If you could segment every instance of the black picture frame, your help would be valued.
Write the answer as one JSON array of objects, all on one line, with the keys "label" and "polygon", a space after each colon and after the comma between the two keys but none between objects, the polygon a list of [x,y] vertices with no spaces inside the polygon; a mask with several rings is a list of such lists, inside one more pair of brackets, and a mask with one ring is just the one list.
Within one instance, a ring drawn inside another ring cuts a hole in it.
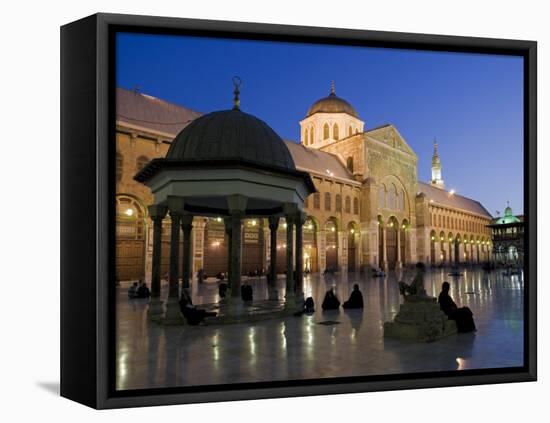
[{"label": "black picture frame", "polygon": [[[537,142],[537,44],[533,41],[526,41],[325,28],[111,14],[96,14],[61,27],[61,345],[61,395],[96,409],[344,393],[532,381],[537,379],[537,323],[536,319],[537,271],[536,255],[537,235]],[[113,298],[109,276],[114,274],[114,159],[115,149],[113,141],[115,100],[113,39],[117,31],[165,34],[193,34],[219,37],[353,45],[456,52],[471,52],[522,56],[524,61],[524,212],[526,217],[525,266],[524,367],[517,368],[360,377],[212,386],[115,391]]]}]

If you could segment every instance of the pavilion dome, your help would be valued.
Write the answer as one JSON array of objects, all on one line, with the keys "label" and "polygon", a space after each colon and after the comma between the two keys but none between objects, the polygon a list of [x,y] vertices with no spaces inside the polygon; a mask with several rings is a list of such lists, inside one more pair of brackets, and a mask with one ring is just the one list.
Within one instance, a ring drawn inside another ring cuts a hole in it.
[{"label": "pavilion dome", "polygon": [[358,114],[354,107],[348,102],[342,98],[336,96],[334,88],[334,84],[332,82],[331,87],[331,91],[329,95],[316,101],[309,109],[307,112],[306,117],[308,117],[316,113],[322,112],[325,113],[346,113],[355,117],[359,118]]},{"label": "pavilion dome", "polygon": [[286,145],[279,135],[267,124],[254,116],[235,108],[231,110],[216,111],[202,116],[196,119],[182,130],[174,139],[166,155],[166,159],[188,161],[236,161],[247,162],[269,168],[277,168],[285,170],[296,170],[295,164]]}]

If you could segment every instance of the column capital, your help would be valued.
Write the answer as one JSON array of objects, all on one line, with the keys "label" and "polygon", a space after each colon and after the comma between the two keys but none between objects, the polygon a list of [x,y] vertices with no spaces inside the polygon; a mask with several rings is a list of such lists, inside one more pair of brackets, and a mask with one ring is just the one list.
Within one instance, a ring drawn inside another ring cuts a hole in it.
[{"label": "column capital", "polygon": [[193,215],[187,213],[183,213],[181,216],[180,221],[182,228],[192,228],[193,219]]},{"label": "column capital", "polygon": [[283,211],[285,215],[286,216],[295,214],[299,212],[298,206],[294,203],[284,203],[283,206]]},{"label": "column capital", "polygon": [[269,224],[269,229],[273,231],[275,231],[278,229],[279,223],[280,218],[277,216],[269,216],[268,220]]},{"label": "column capital", "polygon": [[182,197],[172,196],[168,196],[168,199],[167,199],[170,216],[174,216],[176,215],[180,216],[185,213],[184,212],[185,204],[185,199]]},{"label": "column capital", "polygon": [[167,206],[163,205],[154,204],[147,207],[149,216],[152,220],[158,219],[162,219],[161,220],[165,218],[168,210]]},{"label": "column capital", "polygon": [[231,195],[230,195],[226,197],[227,204],[228,206],[229,211],[232,216],[234,212],[240,212],[244,213],[246,209],[248,199],[249,198],[242,195],[237,194]]},{"label": "column capital", "polygon": [[307,215],[306,213],[302,211],[298,211],[294,216],[294,223],[297,224],[303,225],[307,219]]}]

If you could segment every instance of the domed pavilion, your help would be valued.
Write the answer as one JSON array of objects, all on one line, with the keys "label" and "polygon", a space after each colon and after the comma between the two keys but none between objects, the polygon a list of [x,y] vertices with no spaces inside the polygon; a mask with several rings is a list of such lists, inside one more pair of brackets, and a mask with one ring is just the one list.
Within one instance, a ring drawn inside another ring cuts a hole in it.
[{"label": "domed pavilion", "polygon": [[[174,139],[165,157],[151,161],[133,178],[151,189],[154,196],[154,204],[148,207],[153,223],[152,301],[151,313],[162,314],[162,305],[159,300],[162,221],[169,214],[171,222],[169,281],[169,292],[166,313],[162,320],[166,323],[182,323],[182,318],[179,309],[179,271],[182,270],[182,288],[188,288],[191,275],[191,235],[193,216],[223,218],[228,237],[229,273],[229,288],[226,301],[228,313],[240,301],[242,226],[243,220],[249,218],[269,218],[271,251],[276,251],[276,237],[279,218],[285,217],[287,236],[287,264],[285,308],[295,309],[295,291],[301,292],[303,280],[302,269],[302,226],[305,220],[304,201],[315,189],[309,173],[298,170],[284,141],[268,124],[256,117],[240,110],[239,91],[236,84],[234,107],[230,110],[216,111],[199,117],[181,131]],[[268,281],[271,292],[275,289],[276,254],[273,254]],[[183,263],[179,263],[180,225],[183,233]],[[295,269],[293,245],[296,250]]]}]

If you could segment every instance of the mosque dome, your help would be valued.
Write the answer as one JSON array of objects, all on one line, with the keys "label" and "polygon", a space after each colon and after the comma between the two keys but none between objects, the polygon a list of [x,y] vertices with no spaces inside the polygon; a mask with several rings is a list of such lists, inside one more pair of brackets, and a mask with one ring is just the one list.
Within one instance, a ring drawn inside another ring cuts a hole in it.
[{"label": "mosque dome", "polygon": [[250,163],[268,168],[275,168],[285,170],[296,170],[294,162],[288,149],[281,137],[268,125],[258,118],[234,108],[233,110],[216,111],[202,116],[196,119],[182,130],[174,139],[166,155],[166,159],[185,161],[236,161]]},{"label": "mosque dome", "polygon": [[507,206],[504,212],[504,215],[507,216],[513,216],[513,212],[510,206]]},{"label": "mosque dome", "polygon": [[331,83],[331,91],[329,95],[316,101],[309,109],[306,115],[308,117],[316,113],[322,112],[325,113],[346,113],[355,117],[359,118],[358,114],[352,105],[345,100],[337,96],[336,96],[333,83]]}]

